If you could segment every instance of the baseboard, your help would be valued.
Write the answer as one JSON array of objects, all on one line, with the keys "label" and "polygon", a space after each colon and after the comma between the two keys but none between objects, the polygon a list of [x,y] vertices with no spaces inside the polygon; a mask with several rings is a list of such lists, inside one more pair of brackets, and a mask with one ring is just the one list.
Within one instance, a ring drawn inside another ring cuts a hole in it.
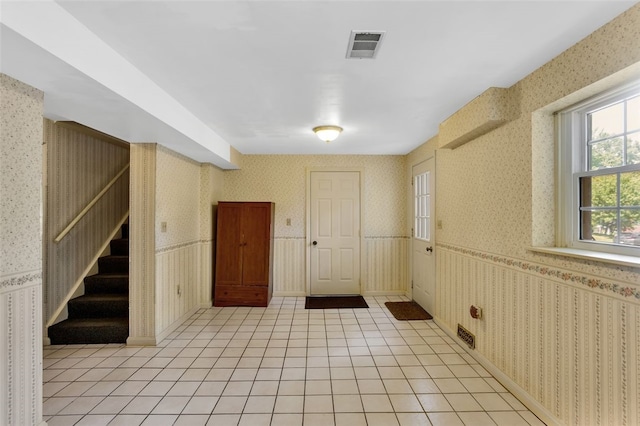
[{"label": "baseboard", "polygon": [[[558,419],[527,392],[509,377],[490,361],[478,352],[467,347],[465,345],[461,345],[462,348],[490,373],[508,390],[533,413],[543,422],[549,426],[559,426],[563,423]],[[434,317],[434,322],[446,333],[455,340],[460,341],[456,333],[452,330],[442,321],[438,318]]]},{"label": "baseboard", "polygon": [[306,297],[307,295],[305,292],[301,291],[277,291],[279,292],[274,291],[272,296],[275,297]]},{"label": "baseboard", "polygon": [[366,291],[362,292],[363,297],[364,296],[395,296],[406,295],[406,291],[402,290],[398,290],[394,291]]},{"label": "baseboard", "polygon": [[178,327],[194,314],[201,308],[198,304],[189,310],[183,315],[171,324],[157,336],[157,342],[161,342],[177,329]]},{"label": "baseboard", "polygon": [[128,337],[126,341],[126,345],[129,346],[135,347],[142,346],[156,346],[157,342],[156,338],[154,337]]}]

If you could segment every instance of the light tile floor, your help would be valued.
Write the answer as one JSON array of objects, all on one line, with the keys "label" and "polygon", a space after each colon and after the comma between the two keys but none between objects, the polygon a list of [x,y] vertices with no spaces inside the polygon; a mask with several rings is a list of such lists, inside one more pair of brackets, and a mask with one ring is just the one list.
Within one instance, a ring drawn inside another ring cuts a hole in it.
[{"label": "light tile floor", "polygon": [[44,418],[49,426],[70,425],[217,425],[305,425],[391,426],[397,425],[544,425],[534,415],[432,321],[396,321],[383,304],[389,300],[408,300],[402,297],[366,297],[370,309],[305,310],[303,297],[274,298],[268,308],[221,308],[201,309],[156,347],[127,347],[123,345],[85,345],[49,346],[44,348]]}]

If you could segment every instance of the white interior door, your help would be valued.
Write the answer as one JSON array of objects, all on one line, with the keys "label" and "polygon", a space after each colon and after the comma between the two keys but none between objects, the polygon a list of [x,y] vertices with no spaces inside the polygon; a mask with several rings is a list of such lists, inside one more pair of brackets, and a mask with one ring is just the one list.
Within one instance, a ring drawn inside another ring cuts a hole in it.
[{"label": "white interior door", "polygon": [[434,311],[435,297],[435,255],[434,250],[435,222],[435,160],[432,158],[413,167],[414,217],[414,222],[412,242],[413,263],[412,280],[413,285],[412,294],[413,299],[432,315]]},{"label": "white interior door", "polygon": [[360,172],[339,172],[311,171],[310,179],[310,295],[337,295],[360,294]]}]

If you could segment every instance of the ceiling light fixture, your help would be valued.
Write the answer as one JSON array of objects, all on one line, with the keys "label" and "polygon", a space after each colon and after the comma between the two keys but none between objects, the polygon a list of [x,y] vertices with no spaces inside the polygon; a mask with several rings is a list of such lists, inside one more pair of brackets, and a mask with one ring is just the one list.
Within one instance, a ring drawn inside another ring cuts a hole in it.
[{"label": "ceiling light fixture", "polygon": [[336,139],[343,130],[341,127],[337,126],[329,125],[319,126],[313,128],[313,132],[318,136],[318,138],[328,143]]}]

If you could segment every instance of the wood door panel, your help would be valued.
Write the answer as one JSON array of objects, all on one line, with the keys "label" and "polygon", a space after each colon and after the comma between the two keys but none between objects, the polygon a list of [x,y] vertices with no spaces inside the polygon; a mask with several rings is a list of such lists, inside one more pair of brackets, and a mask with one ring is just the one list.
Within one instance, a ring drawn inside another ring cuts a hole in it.
[{"label": "wood door panel", "polygon": [[238,285],[242,283],[242,275],[241,216],[242,204],[227,203],[218,207],[218,221],[216,245],[216,253],[221,254],[217,257],[216,264],[216,283],[223,285]]},{"label": "wood door panel", "polygon": [[270,205],[260,204],[257,205],[249,204],[244,207],[242,218],[243,242],[242,263],[243,267],[242,272],[242,281],[244,285],[268,285],[268,266],[269,249]]},{"label": "wood door panel", "polygon": [[268,295],[264,287],[256,286],[218,286],[216,289],[216,299],[220,301],[216,306],[267,306],[268,300]]}]

